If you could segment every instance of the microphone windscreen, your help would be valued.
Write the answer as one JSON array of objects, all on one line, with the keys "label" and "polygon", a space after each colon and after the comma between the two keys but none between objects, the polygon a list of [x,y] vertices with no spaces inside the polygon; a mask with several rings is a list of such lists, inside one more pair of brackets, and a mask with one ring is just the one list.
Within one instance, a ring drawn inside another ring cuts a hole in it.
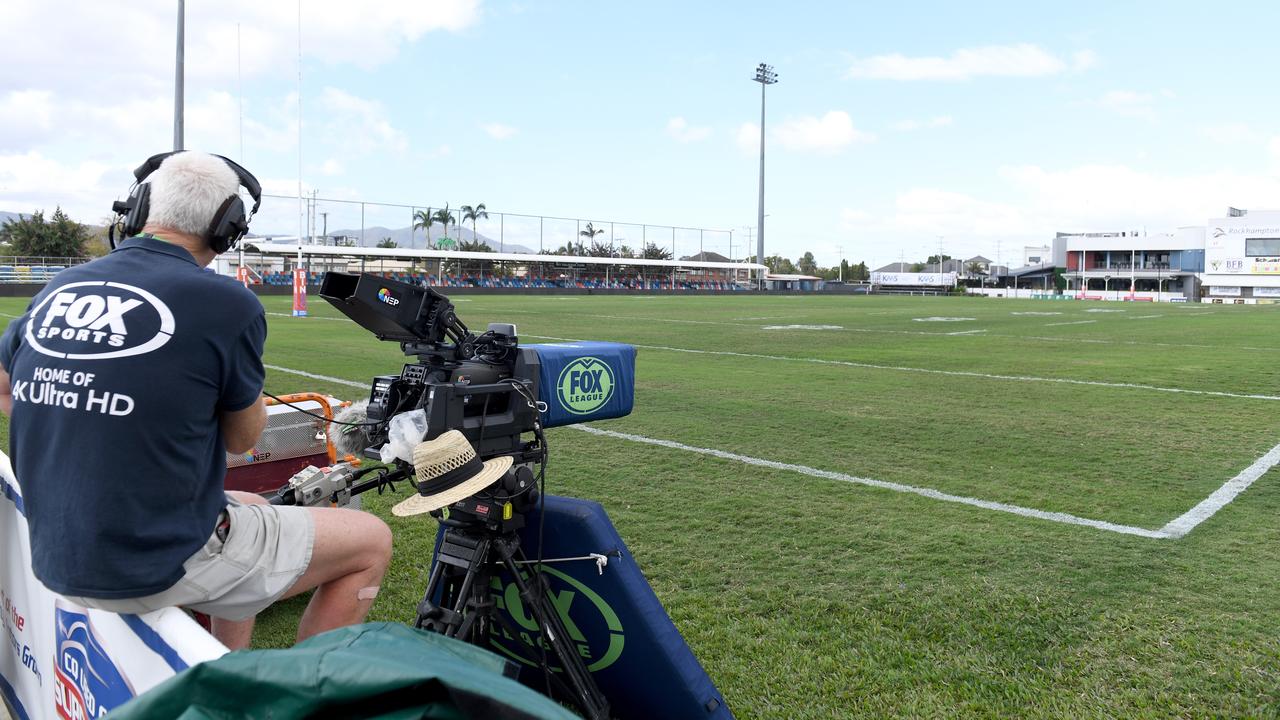
[{"label": "microphone windscreen", "polygon": [[330,440],[333,444],[339,458],[347,455],[360,456],[371,443],[369,432],[375,426],[344,425],[339,423],[359,423],[368,422],[367,409],[368,401],[364,400],[337,411],[334,418],[335,422],[330,424],[328,432]]}]

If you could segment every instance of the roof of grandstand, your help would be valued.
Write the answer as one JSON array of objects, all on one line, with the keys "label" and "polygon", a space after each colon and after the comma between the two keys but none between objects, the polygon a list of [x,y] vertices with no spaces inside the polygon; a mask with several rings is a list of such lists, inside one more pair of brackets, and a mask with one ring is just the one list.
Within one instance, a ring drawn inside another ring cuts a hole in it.
[{"label": "roof of grandstand", "polygon": [[260,254],[290,256],[297,255],[300,250],[305,256],[366,257],[396,259],[469,260],[533,264],[617,265],[680,268],[697,268],[767,272],[767,266],[754,263],[722,262],[579,256],[482,252],[472,252],[428,249],[339,247],[316,245],[291,245],[247,242]]}]

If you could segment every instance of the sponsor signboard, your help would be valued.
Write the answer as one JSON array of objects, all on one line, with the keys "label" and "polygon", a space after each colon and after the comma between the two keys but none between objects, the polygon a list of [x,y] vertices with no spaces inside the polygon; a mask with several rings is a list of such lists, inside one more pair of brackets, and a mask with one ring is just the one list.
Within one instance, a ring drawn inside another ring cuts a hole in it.
[{"label": "sponsor signboard", "polygon": [[76,720],[100,717],[191,665],[223,655],[227,650],[180,610],[171,608],[144,615],[125,615],[85,609],[50,591],[32,574],[29,539],[22,497],[8,458],[0,452],[0,610],[0,691],[15,713],[15,720],[43,719]]},{"label": "sponsor signboard", "polygon": [[1242,289],[1238,286],[1214,286],[1209,288],[1209,294],[1216,296],[1230,296],[1237,297],[1242,294]]},{"label": "sponsor signboard", "polygon": [[871,283],[877,285],[904,286],[953,286],[956,281],[956,273],[910,273],[872,272],[871,277]]},{"label": "sponsor signboard", "polygon": [[1280,214],[1259,213],[1234,217],[1222,218],[1210,221],[1206,234],[1205,271],[1212,274],[1257,275],[1280,275]]},{"label": "sponsor signboard", "polygon": [[1280,297],[1280,287],[1255,287],[1252,294],[1256,297]]}]

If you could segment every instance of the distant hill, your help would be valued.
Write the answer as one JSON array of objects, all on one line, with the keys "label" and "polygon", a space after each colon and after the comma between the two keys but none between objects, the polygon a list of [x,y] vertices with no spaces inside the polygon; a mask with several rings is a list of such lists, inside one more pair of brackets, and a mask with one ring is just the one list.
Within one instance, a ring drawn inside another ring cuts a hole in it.
[{"label": "distant hill", "polygon": [[[415,231],[409,226],[393,229],[380,226],[364,228],[364,241],[360,241],[361,233],[359,229],[337,229],[329,232],[329,238],[345,237],[354,238],[358,246],[373,247],[389,236],[396,244],[397,248],[412,249],[424,249],[428,246],[424,233],[420,230]],[[533,254],[537,252],[522,245],[509,242],[500,245],[499,240],[480,234],[473,235],[470,228],[453,226],[449,231],[449,237],[455,240],[469,241],[476,237],[497,252]],[[444,236],[443,228],[433,225],[430,231],[430,239],[434,243]],[[280,235],[293,237],[296,233],[281,233]],[[265,233],[261,237],[271,238],[273,234]]]},{"label": "distant hill", "polygon": [[4,211],[0,211],[0,226],[6,223],[14,220],[18,220],[24,217],[27,217],[27,214],[16,213]]}]

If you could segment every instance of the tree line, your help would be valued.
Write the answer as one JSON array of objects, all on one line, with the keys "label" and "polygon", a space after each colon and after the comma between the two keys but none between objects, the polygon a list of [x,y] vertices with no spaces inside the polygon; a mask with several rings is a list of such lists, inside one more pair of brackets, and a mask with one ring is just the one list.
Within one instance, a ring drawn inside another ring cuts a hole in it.
[{"label": "tree line", "polygon": [[0,255],[27,257],[79,258],[100,255],[105,251],[105,245],[89,242],[99,238],[101,231],[96,232],[88,227],[70,219],[59,206],[47,220],[42,209],[31,214],[7,220],[0,228]]},{"label": "tree line", "polygon": [[864,261],[853,265],[843,258],[838,266],[822,267],[818,265],[812,252],[806,252],[793,263],[790,259],[777,255],[768,256],[763,260],[771,274],[799,274],[819,277],[828,280],[836,280],[842,278],[847,282],[867,282],[870,278],[870,271]]}]

